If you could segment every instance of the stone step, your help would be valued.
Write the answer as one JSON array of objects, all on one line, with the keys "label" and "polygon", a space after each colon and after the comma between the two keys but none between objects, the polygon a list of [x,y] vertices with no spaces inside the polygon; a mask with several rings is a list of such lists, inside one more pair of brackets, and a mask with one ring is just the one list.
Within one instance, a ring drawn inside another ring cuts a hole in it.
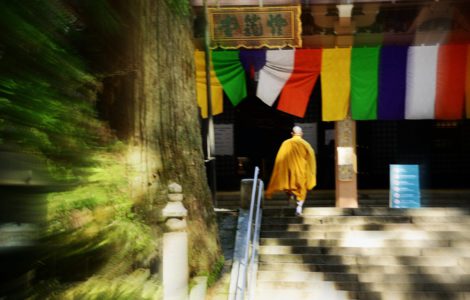
[{"label": "stone step", "polygon": [[466,300],[470,299],[470,292],[454,292],[450,291],[442,292],[398,292],[394,291],[380,292],[366,292],[363,291],[359,292],[348,292],[349,299],[366,300]]},{"label": "stone step", "polygon": [[375,231],[376,230],[392,231],[415,230],[438,231],[467,231],[469,228],[467,224],[455,223],[445,223],[425,224],[403,223],[397,224],[360,224],[360,225],[324,224],[265,224],[261,226],[261,230],[265,232],[272,231],[312,231],[335,232],[345,232],[359,230]]},{"label": "stone step", "polygon": [[[470,207],[470,190],[421,190],[421,207]],[[358,190],[358,202],[360,207],[369,206],[376,206],[389,207],[389,189],[385,190]],[[331,207],[335,206],[335,190],[314,190],[308,193],[307,198],[306,205],[314,207],[321,206],[326,204]],[[238,207],[240,204],[240,191],[227,192],[223,191],[217,191],[217,201],[218,207],[224,207],[224,205],[229,205],[232,207]],[[264,206],[269,207],[275,202],[280,202],[287,203],[287,196],[283,193],[275,193],[272,199],[264,199]]]},{"label": "stone step", "polygon": [[[301,217],[294,217],[294,207],[284,208],[280,207],[263,209],[262,229],[260,242],[257,291],[255,299],[336,299],[360,299],[371,300],[446,299],[470,300],[470,230],[470,208],[447,208],[392,209],[385,207],[339,208],[329,207],[322,208],[306,206]],[[388,195],[383,194],[383,200],[388,202]],[[315,294],[330,292],[330,296]]]},{"label": "stone step", "polygon": [[[340,216],[304,216],[302,217],[263,217],[262,221],[262,225],[281,224],[343,224],[352,225],[375,224],[400,223],[412,223],[412,217],[408,216]],[[449,223],[447,222],[441,222],[444,223]]]},{"label": "stone step", "polygon": [[454,274],[442,274],[438,273],[422,275],[424,274],[402,273],[392,274],[370,273],[330,273],[316,272],[294,271],[259,271],[257,279],[258,282],[263,281],[325,281],[362,283],[367,282],[369,283],[374,282],[385,282],[411,284],[419,283],[428,284],[461,284],[470,286],[470,275]]},{"label": "stone step", "polygon": [[[422,208],[444,208],[448,207],[457,208],[462,208],[467,209],[470,205],[469,201],[460,201],[444,200],[446,201],[422,204]],[[376,200],[366,202],[362,202],[358,205],[362,208],[388,208],[389,206],[388,202]],[[335,206],[334,202],[330,201],[319,201],[321,202],[309,203],[304,204],[304,207],[321,208],[331,208]],[[240,209],[240,200],[237,201],[232,201],[228,202],[222,201],[217,203],[216,208],[236,209]],[[290,206],[287,201],[278,201],[280,202],[266,203],[261,206],[264,208],[293,208],[293,206]]]},{"label": "stone step", "polygon": [[[399,292],[444,292],[448,291],[459,292],[470,292],[470,284],[436,283],[437,282],[429,283],[419,283],[409,282],[405,283],[383,282],[353,282],[349,281],[343,282],[332,282],[336,290],[350,291],[355,292],[388,292],[392,291]],[[323,282],[311,280],[311,281],[281,281],[261,281],[257,282],[257,288],[267,290],[311,290],[323,287]]]},{"label": "stone step", "polygon": [[267,254],[271,255],[282,254],[314,254],[319,255],[323,254],[334,255],[364,255],[362,256],[371,255],[387,255],[410,256],[431,256],[435,257],[440,256],[470,257],[470,247],[465,249],[459,249],[448,247],[428,247],[424,248],[414,247],[381,247],[373,248],[351,247],[319,247],[297,246],[268,246],[262,245],[259,249],[259,254]]},{"label": "stone step", "polygon": [[316,272],[294,271],[279,271],[281,272],[273,271],[259,271],[257,275],[257,282],[264,281],[347,281],[358,282],[360,277],[356,274],[346,273],[328,273]]},{"label": "stone step", "polygon": [[410,273],[386,274],[362,273],[357,274],[359,281],[364,282],[375,282],[416,283],[432,283],[436,284],[445,283],[451,284],[454,283],[470,285],[470,274],[465,274],[461,271],[453,270],[457,272],[451,273],[438,273],[414,274]]},{"label": "stone step", "polygon": [[338,289],[346,291],[362,291],[369,292],[367,291],[387,292],[391,291],[402,292],[444,292],[448,291],[459,292],[470,292],[470,282],[462,283],[452,283],[430,282],[368,282],[335,282],[334,284]]},{"label": "stone step", "polygon": [[354,299],[349,294],[349,292],[336,290],[334,287],[328,288],[326,283],[322,286],[314,289],[304,290],[285,290],[279,289],[269,290],[257,289],[254,299],[259,300],[294,300],[298,299],[307,300],[350,300]]},{"label": "stone step", "polygon": [[[420,192],[422,200],[430,199],[434,200],[435,199],[470,199],[470,190],[466,189],[461,190],[457,189],[448,190],[422,189]],[[358,191],[358,200],[366,200],[375,198],[386,199],[388,200],[389,196],[389,189],[362,189]],[[307,200],[328,199],[335,199],[335,189],[327,190],[319,189],[315,189],[307,193]],[[239,189],[234,191],[217,191],[217,200],[234,199],[240,199],[240,193]],[[271,200],[282,199],[286,199],[286,193],[278,192],[274,193]]]},{"label": "stone step", "polygon": [[318,230],[314,231],[265,231],[261,232],[261,238],[289,238],[312,239],[343,239],[346,243],[362,241],[366,247],[368,243],[375,243],[379,241],[394,239],[395,240],[402,240],[406,241],[411,240],[470,240],[470,232],[466,231],[426,231],[420,230],[386,231],[367,231],[361,230],[337,232],[325,232]]},{"label": "stone step", "polygon": [[392,239],[384,240],[368,240],[366,244],[365,241],[351,239],[347,240],[339,239],[323,239],[279,238],[260,238],[260,245],[273,245],[296,246],[323,247],[356,247],[365,248],[400,247],[420,247],[424,248],[439,247],[444,247],[455,246],[461,248],[466,248],[470,245],[470,241],[452,240],[444,239],[446,240],[396,240]]},{"label": "stone step", "polygon": [[271,224],[340,224],[353,225],[376,224],[387,224],[406,223],[423,224],[421,225],[430,224],[440,224],[457,223],[470,225],[470,218],[466,216],[404,216],[400,215],[392,216],[311,216],[305,215],[301,217],[280,216],[282,217],[263,217],[262,221],[262,225]]},{"label": "stone step", "polygon": [[458,261],[458,265],[461,269],[470,274],[470,258],[468,257],[460,257]]},{"label": "stone step", "polygon": [[[470,219],[470,209],[466,208],[416,208],[404,209],[380,207],[372,208],[343,208],[327,207],[323,208],[309,207],[305,207],[303,211],[303,216],[469,216]],[[291,216],[295,211],[295,209],[289,208],[267,208],[263,210],[263,216]]]},{"label": "stone step", "polygon": [[447,267],[425,266],[383,266],[373,265],[369,266],[359,265],[345,265],[341,264],[337,265],[327,265],[303,263],[260,263],[257,270],[262,271],[281,272],[290,271],[314,272],[333,273],[353,273],[357,274],[361,273],[376,274],[448,274],[465,275],[469,273],[459,267]]},{"label": "stone step", "polygon": [[299,263],[286,263],[264,262],[260,262],[258,270],[261,271],[267,271],[282,272],[287,270],[291,271],[312,272],[335,273],[345,273],[358,274],[362,273],[373,274],[432,274],[425,276],[430,276],[433,274],[445,274],[462,275],[466,275],[469,273],[459,266],[444,267],[442,266],[419,266],[415,265],[411,266],[399,265],[356,265],[334,264],[325,264]]},{"label": "stone step", "polygon": [[[319,190],[309,191],[307,194],[307,199],[335,199],[335,190]],[[234,191],[217,191],[217,200],[223,200],[229,199],[240,200],[240,190]],[[286,194],[281,192],[277,192],[272,195],[272,198],[267,200],[268,201],[279,200],[283,200],[287,199]],[[382,194],[386,192],[388,196],[388,190],[376,190],[373,192],[375,196],[376,195]]]},{"label": "stone step", "polygon": [[348,255],[326,255],[304,254],[287,254],[277,255],[259,254],[259,261],[263,263],[295,263],[334,265],[346,265],[350,266],[354,265],[371,266],[404,266],[402,267],[416,266],[455,267],[465,265],[466,267],[467,262],[458,257],[444,256],[433,257],[427,256],[426,257],[381,255],[374,256]]},{"label": "stone step", "polygon": [[281,290],[260,290],[255,295],[255,300],[271,300],[302,299],[315,300],[319,299],[324,300],[470,300],[470,292],[381,292],[349,292],[333,290],[306,290],[308,291],[289,290],[285,291]]},{"label": "stone step", "polygon": [[[240,200],[226,200],[222,201],[218,201],[216,206],[219,208],[223,208],[238,209],[240,206]],[[290,207],[289,204],[286,200],[282,200],[282,201],[263,202],[262,207],[265,208],[286,208]],[[323,201],[318,201],[314,203],[306,205],[306,207],[312,207],[323,208],[334,207],[334,202],[330,200],[321,200]],[[385,206],[381,203],[376,203],[376,205],[372,205],[372,206]],[[371,206],[371,205],[367,205],[367,206]]]},{"label": "stone step", "polygon": [[[421,200],[421,208],[470,208],[470,199],[433,199],[431,200]],[[359,206],[362,208],[389,208],[389,198],[383,199],[374,198],[374,199],[359,200]],[[305,207],[324,208],[335,208],[335,199],[314,199],[312,200],[307,200],[304,205]],[[276,200],[264,200],[262,203],[262,207],[267,208],[280,208],[284,207],[286,208],[290,207],[287,199],[280,199]],[[234,199],[218,199],[216,205],[219,208],[228,208],[235,209],[240,207],[240,198]]]}]

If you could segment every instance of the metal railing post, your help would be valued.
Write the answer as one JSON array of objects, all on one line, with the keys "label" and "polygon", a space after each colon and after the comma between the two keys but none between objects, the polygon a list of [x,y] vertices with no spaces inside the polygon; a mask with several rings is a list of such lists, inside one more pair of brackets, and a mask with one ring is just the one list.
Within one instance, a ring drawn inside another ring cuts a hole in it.
[{"label": "metal railing post", "polygon": [[259,179],[259,167],[255,167],[254,175],[251,193],[250,208],[248,212],[241,208],[239,218],[234,258],[234,264],[232,268],[232,278],[230,286],[229,300],[236,300],[253,299],[256,286],[256,280],[258,265],[259,233],[261,221],[261,200],[264,188],[263,181]]},{"label": "metal railing post", "polygon": [[252,244],[252,254],[250,262],[250,277],[249,292],[248,299],[250,300],[254,299],[254,294],[256,287],[257,265],[257,255],[259,248],[259,232],[261,221],[262,216],[261,215],[261,208],[260,210],[261,202],[261,198],[264,187],[262,180],[259,186],[258,192],[256,212],[253,237]]},{"label": "metal railing post", "polygon": [[240,300],[244,299],[245,294],[246,280],[246,270],[248,261],[249,251],[249,247],[251,234],[253,213],[254,204],[254,200],[256,192],[257,181],[258,181],[259,168],[255,166],[255,171],[252,191],[252,195],[251,199],[249,215],[248,219],[248,223],[247,236],[246,243],[244,251],[244,256],[243,260],[241,264],[243,269],[240,280],[238,281],[236,297],[236,300]]}]

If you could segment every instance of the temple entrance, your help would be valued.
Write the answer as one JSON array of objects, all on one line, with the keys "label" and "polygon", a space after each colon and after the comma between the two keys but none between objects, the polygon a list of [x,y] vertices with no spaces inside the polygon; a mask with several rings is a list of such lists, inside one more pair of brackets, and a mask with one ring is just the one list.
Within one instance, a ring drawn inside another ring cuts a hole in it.
[{"label": "temple entrance", "polygon": [[294,125],[300,125],[304,130],[304,138],[315,148],[317,163],[317,189],[335,189],[334,160],[334,122],[321,122],[321,84],[319,79],[311,95],[308,108],[304,118],[300,118],[283,112],[273,108],[277,103],[270,107],[256,97],[256,89],[248,87],[249,96],[234,108],[226,99],[224,104],[225,110],[223,114],[214,117],[216,131],[218,126],[233,125],[233,155],[217,155],[217,190],[239,190],[240,179],[252,176],[255,165],[259,166],[261,179],[268,185],[278,149],[283,141],[291,137],[291,130]]}]

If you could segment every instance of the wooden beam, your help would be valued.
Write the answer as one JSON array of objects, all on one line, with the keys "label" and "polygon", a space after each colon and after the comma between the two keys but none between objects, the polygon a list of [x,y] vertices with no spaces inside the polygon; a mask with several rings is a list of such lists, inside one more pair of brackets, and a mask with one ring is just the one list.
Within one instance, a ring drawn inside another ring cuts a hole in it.
[{"label": "wooden beam", "polygon": [[[260,0],[207,0],[207,5],[214,7],[221,6],[219,7],[232,6],[260,6]],[[263,0],[262,3],[264,5],[296,5],[302,2],[299,0]],[[203,6],[203,0],[191,0],[191,6]]]}]

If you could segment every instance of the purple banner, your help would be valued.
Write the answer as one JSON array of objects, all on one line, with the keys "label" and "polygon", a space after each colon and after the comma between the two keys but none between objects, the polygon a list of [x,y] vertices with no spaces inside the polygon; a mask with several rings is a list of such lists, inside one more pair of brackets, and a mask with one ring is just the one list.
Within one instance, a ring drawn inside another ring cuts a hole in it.
[{"label": "purple banner", "polygon": [[383,46],[381,49],[379,69],[379,81],[378,104],[378,119],[387,120],[404,120],[406,83],[406,72],[408,47],[404,46]]},{"label": "purple banner", "polygon": [[266,50],[240,50],[240,59],[243,66],[246,72],[249,73],[253,70],[255,72],[257,72],[265,65],[266,61]]}]

